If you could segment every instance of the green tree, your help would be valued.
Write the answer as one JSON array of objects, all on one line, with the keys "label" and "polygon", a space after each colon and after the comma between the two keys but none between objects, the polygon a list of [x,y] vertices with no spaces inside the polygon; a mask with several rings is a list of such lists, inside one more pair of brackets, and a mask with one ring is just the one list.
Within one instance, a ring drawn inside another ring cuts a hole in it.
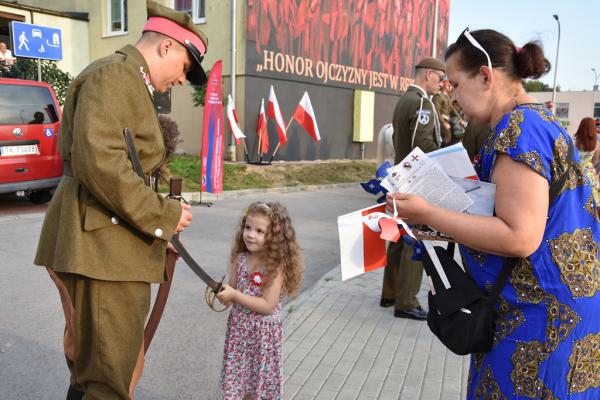
[{"label": "green tree", "polygon": [[[42,60],[41,63],[42,81],[51,85],[61,106],[64,105],[64,101],[66,96],[67,90],[73,78],[73,76],[67,72],[62,71],[57,65],[57,62],[52,60]],[[14,78],[28,80],[33,80],[37,81],[38,77],[38,68],[36,59],[20,58],[12,66],[9,72],[9,77]]]},{"label": "green tree", "polygon": [[[526,80],[524,84],[526,92],[549,92],[553,91],[553,87],[546,84],[538,80]],[[560,87],[561,86],[557,85],[557,91],[560,91]]]}]

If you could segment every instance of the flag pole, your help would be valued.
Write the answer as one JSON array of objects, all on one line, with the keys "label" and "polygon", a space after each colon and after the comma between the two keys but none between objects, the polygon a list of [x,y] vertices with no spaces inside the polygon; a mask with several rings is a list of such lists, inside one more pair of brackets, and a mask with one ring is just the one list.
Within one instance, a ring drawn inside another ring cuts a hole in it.
[{"label": "flag pole", "polygon": [[[280,147],[281,142],[279,142],[270,158],[269,163],[270,165],[272,161],[277,152]],[[294,118],[292,117],[286,127],[284,134],[287,134],[287,132]]]},{"label": "flag pole", "polygon": [[272,161],[277,152],[280,147],[281,142],[279,142],[276,147],[270,158],[269,163],[270,165]]},{"label": "flag pole", "polygon": [[246,159],[247,163],[249,163],[249,155],[245,141],[244,137],[243,139],[242,137],[241,139],[243,146]]}]

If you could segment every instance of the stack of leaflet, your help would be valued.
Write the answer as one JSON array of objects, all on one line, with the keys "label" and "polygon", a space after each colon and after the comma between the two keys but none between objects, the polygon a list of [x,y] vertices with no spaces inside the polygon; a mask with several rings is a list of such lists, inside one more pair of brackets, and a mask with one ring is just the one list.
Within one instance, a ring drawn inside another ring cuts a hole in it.
[{"label": "stack of leaflet", "polygon": [[381,181],[381,186],[391,192],[407,193],[422,196],[434,205],[466,213],[489,216],[493,215],[494,208],[495,188],[494,184],[479,181],[476,173],[462,144],[457,144],[425,154],[418,146],[398,164],[388,169],[388,175]]}]

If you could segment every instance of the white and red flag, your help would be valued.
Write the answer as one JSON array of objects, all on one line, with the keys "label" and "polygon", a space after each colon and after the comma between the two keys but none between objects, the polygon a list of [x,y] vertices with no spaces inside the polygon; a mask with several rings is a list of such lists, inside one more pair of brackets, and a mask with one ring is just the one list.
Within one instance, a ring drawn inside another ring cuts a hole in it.
[{"label": "white and red flag", "polygon": [[268,117],[275,120],[277,132],[279,139],[279,145],[282,146],[287,142],[286,129],[277,98],[276,97],[273,86],[271,84],[268,102],[267,113]]},{"label": "white and red flag", "polygon": [[296,120],[307,132],[312,137],[314,141],[318,143],[321,139],[314,112],[309,96],[307,92],[305,92],[296,109],[292,118]]},{"label": "white and red flag", "polygon": [[239,124],[233,100],[231,96],[232,95],[228,95],[227,112],[227,119],[229,124],[230,130],[233,135],[235,139],[236,144],[240,144],[239,143],[241,139],[246,137],[239,127]]},{"label": "white and red flag", "polygon": [[374,214],[385,213],[385,204],[380,204],[344,215],[338,217],[338,227],[340,243],[340,248],[342,281],[364,273],[370,271],[386,266],[386,241],[380,237],[380,232],[377,232],[369,226],[369,215]]},{"label": "white and red flag", "polygon": [[268,152],[269,148],[269,144],[267,127],[267,123],[264,106],[264,99],[261,99],[261,105],[259,117],[257,127],[257,134],[259,142],[259,153],[264,154]]}]

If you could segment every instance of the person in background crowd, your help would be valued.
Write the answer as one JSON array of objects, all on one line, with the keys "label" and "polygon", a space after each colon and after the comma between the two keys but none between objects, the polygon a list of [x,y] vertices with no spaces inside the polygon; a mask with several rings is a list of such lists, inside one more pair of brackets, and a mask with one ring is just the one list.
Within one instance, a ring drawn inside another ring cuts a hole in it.
[{"label": "person in background crowd", "polygon": [[[439,89],[444,76],[445,68],[444,63],[434,58],[424,58],[415,65],[415,82],[398,101],[393,114],[393,137],[395,153],[394,165],[402,160],[417,146],[426,153],[438,149],[442,143],[440,124],[435,107],[430,99]],[[422,320],[427,319],[427,313],[420,305],[416,297],[421,285],[423,269],[422,262],[411,259],[411,247],[406,245],[401,241],[389,243],[387,251],[387,263],[385,267],[380,305],[384,307],[395,306],[394,317]]]},{"label": "person in background crowd", "polygon": [[447,79],[444,79],[438,92],[433,95],[432,100],[439,118],[442,141],[442,147],[450,145],[452,141],[452,126],[450,122],[450,115],[452,111],[452,102],[450,98],[450,85]]},{"label": "person in background crowd", "polygon": [[[589,182],[585,179],[570,137],[552,113],[525,92],[523,79],[538,78],[551,69],[540,46],[532,41],[518,48],[507,36],[493,30],[468,31],[468,27],[446,51],[447,75],[453,87],[453,97],[460,105],[468,122],[491,125],[491,132],[484,142],[477,170],[480,180],[496,184],[495,215],[490,217],[466,214],[435,206],[419,196],[402,193],[387,194],[387,210],[396,210],[410,224],[424,224],[453,238],[460,243],[472,278],[485,291],[496,280],[507,257],[519,258],[498,298],[493,348],[487,353],[471,355],[467,399],[565,399],[596,400],[600,398],[600,375],[598,371],[598,344],[600,340],[600,264],[599,260],[600,230]],[[550,187],[558,183],[567,174],[554,200],[550,203]]]},{"label": "person in background crowd", "polygon": [[4,64],[8,66],[13,65],[16,60],[16,59],[8,48],[5,42],[0,42],[0,64]]},{"label": "person in background crowd", "polygon": [[582,119],[575,135],[577,149],[579,153],[580,160],[580,164],[593,190],[594,200],[598,207],[598,192],[600,189],[600,184],[598,175],[596,171],[595,166],[598,162],[600,158],[600,144],[597,139],[594,119],[587,117]]}]

